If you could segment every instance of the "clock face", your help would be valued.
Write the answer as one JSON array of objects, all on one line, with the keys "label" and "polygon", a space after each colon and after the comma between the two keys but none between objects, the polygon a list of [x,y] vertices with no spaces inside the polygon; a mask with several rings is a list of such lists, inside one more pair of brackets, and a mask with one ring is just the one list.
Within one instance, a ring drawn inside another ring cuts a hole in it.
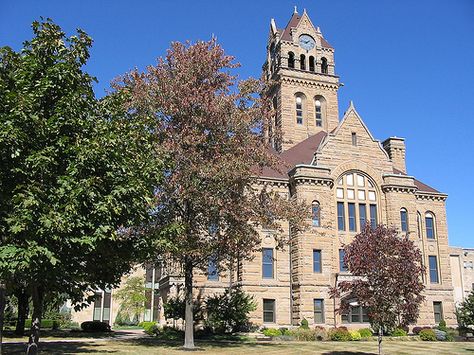
[{"label": "clock face", "polygon": [[299,45],[304,49],[308,51],[314,48],[315,47],[315,43],[314,39],[310,36],[306,34],[304,34],[299,37]]}]

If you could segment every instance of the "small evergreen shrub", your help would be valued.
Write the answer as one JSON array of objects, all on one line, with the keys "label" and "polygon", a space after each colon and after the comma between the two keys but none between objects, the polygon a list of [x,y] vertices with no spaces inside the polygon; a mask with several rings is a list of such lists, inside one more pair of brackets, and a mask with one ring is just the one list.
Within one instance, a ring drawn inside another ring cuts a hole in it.
[{"label": "small evergreen shrub", "polygon": [[288,328],[284,327],[280,327],[279,329],[282,335],[286,336],[290,335],[290,332]]},{"label": "small evergreen shrub", "polygon": [[110,325],[104,322],[98,321],[87,321],[82,323],[81,324],[81,329],[85,332],[106,332],[110,331]]},{"label": "small evergreen shrub", "polygon": [[300,328],[301,327],[303,329],[309,329],[309,324],[308,322],[304,317],[301,322]]},{"label": "small evergreen shrub", "polygon": [[263,330],[263,334],[266,336],[273,337],[281,336],[282,334],[282,333],[279,329],[273,328],[268,328]]},{"label": "small evergreen shrub", "polygon": [[391,336],[395,337],[399,337],[406,336],[408,335],[406,331],[404,329],[400,328],[396,328],[391,334]]},{"label": "small evergreen shrub", "polygon": [[329,338],[333,341],[349,341],[351,340],[351,336],[349,332],[346,327],[340,327],[338,328],[334,328],[329,331]]},{"label": "small evergreen shrub", "polygon": [[350,340],[353,341],[357,341],[361,340],[362,337],[361,336],[359,332],[360,331],[354,330],[350,330],[352,331],[349,331],[350,336]]},{"label": "small evergreen shrub", "polygon": [[[53,329],[55,330],[60,328],[60,324],[59,321],[55,320],[47,319],[42,319],[41,322],[40,328],[45,329]],[[27,319],[26,321],[25,319],[25,329],[30,329],[31,327],[32,321],[31,319]]]},{"label": "small evergreen shrub", "polygon": [[359,329],[358,331],[361,336],[361,338],[368,338],[372,336],[372,331],[368,328],[361,328],[363,329]]},{"label": "small evergreen shrub", "polygon": [[435,332],[431,329],[424,329],[420,331],[419,335],[421,340],[426,341],[437,341]]},{"label": "small evergreen shrub", "polygon": [[437,328],[442,331],[447,332],[448,329],[445,321],[443,320],[442,319],[439,323],[438,327]]}]

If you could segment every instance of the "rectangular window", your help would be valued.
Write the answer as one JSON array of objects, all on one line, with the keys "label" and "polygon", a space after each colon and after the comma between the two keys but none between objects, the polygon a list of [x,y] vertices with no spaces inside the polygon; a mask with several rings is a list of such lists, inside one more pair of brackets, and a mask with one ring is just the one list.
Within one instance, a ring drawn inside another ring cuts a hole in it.
[{"label": "rectangular window", "polygon": [[207,279],[213,281],[217,281],[219,278],[218,270],[217,266],[217,262],[215,258],[216,257],[210,257],[208,260],[208,266],[207,275]]},{"label": "rectangular window", "polygon": [[103,308],[102,321],[108,323],[110,322],[110,318],[111,298],[111,290],[105,290],[104,293],[104,304]]},{"label": "rectangular window", "polygon": [[319,227],[320,225],[320,206],[318,202],[313,202],[312,207],[312,225],[315,227]]},{"label": "rectangular window", "polygon": [[296,100],[296,114],[297,124],[303,124],[303,114],[302,99],[299,97],[297,97]]},{"label": "rectangular window", "polygon": [[352,144],[353,146],[357,146],[357,134],[354,132],[352,132]]},{"label": "rectangular window", "polygon": [[366,205],[364,204],[359,204],[359,218],[360,228],[361,230],[364,229],[367,222],[366,217]]},{"label": "rectangular window", "polygon": [[318,324],[322,324],[325,323],[324,310],[324,300],[322,299],[314,299],[314,323]]},{"label": "rectangular window", "polygon": [[438,268],[437,261],[437,257],[435,256],[429,256],[429,264],[430,282],[433,283],[439,283]]},{"label": "rectangular window", "polygon": [[316,125],[317,127],[321,127],[322,125],[322,113],[320,104],[315,106],[316,116]]},{"label": "rectangular window", "polygon": [[371,204],[370,207],[370,218],[371,226],[374,230],[376,228],[377,224],[377,207],[375,204]]},{"label": "rectangular window", "polygon": [[402,232],[407,232],[408,230],[407,215],[407,211],[404,209],[403,209],[400,211],[401,227]]},{"label": "rectangular window", "polygon": [[322,271],[321,254],[321,250],[313,250],[313,272],[317,273],[321,273]]},{"label": "rectangular window", "polygon": [[342,314],[341,317],[342,323],[369,323],[370,321],[368,316],[368,312],[366,307],[358,306],[351,306],[348,313]]},{"label": "rectangular window", "polygon": [[442,306],[442,302],[436,301],[433,302],[434,315],[435,323],[440,323],[443,319],[443,313]]},{"label": "rectangular window", "polygon": [[274,278],[274,266],[273,249],[271,248],[263,248],[262,253],[262,272],[263,278],[267,278],[270,279]]},{"label": "rectangular window", "polygon": [[349,231],[356,231],[356,217],[355,204],[353,203],[348,203],[348,213],[349,227]]},{"label": "rectangular window", "polygon": [[426,235],[428,239],[434,239],[434,233],[433,218],[429,217],[427,217],[425,218],[426,230]]},{"label": "rectangular window", "polygon": [[346,265],[344,261],[345,253],[344,249],[339,249],[339,262],[340,270],[341,272],[345,272],[348,271],[347,265]]},{"label": "rectangular window", "polygon": [[263,322],[266,323],[275,323],[275,300],[273,299],[263,299]]},{"label": "rectangular window", "polygon": [[345,229],[345,222],[344,203],[342,202],[337,202],[337,207],[338,225],[338,230],[340,231],[344,231]]}]

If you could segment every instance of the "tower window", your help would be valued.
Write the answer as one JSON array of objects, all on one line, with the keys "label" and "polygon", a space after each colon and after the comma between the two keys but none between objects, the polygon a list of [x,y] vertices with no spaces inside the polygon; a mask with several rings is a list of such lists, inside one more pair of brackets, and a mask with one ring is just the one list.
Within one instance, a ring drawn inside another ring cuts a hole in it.
[{"label": "tower window", "polygon": [[315,201],[312,204],[312,225],[315,227],[319,227],[320,225],[320,206],[319,202]]},{"label": "tower window", "polygon": [[313,56],[310,56],[309,59],[309,71],[314,72],[315,70],[315,61]]},{"label": "tower window", "polygon": [[434,216],[430,213],[429,212],[425,214],[425,219],[426,235],[428,239],[435,239],[434,219]]},{"label": "tower window", "polygon": [[297,96],[296,99],[296,118],[297,124],[303,124],[303,105],[302,98],[299,96]]},{"label": "tower window", "polygon": [[403,207],[400,211],[401,227],[402,232],[407,232],[408,230],[408,214],[406,209],[404,208]]},{"label": "tower window", "polygon": [[300,69],[302,70],[306,70],[306,59],[304,54],[301,54],[300,57]]},{"label": "tower window", "polygon": [[322,127],[322,107],[321,102],[320,100],[316,100],[315,103],[315,122],[317,127]]},{"label": "tower window", "polygon": [[328,65],[327,60],[324,56],[322,59],[321,57],[321,71],[323,74],[327,74],[328,72]]},{"label": "tower window", "polygon": [[357,146],[357,136],[356,132],[352,132],[351,136],[352,140],[352,144],[353,146]]},{"label": "tower window", "polygon": [[437,258],[438,257],[430,255],[432,256],[429,256],[429,266],[430,282],[433,283],[439,283],[438,266],[437,262]]},{"label": "tower window", "polygon": [[294,54],[293,52],[289,52],[288,55],[288,67],[290,68],[294,68],[295,66],[295,61]]}]

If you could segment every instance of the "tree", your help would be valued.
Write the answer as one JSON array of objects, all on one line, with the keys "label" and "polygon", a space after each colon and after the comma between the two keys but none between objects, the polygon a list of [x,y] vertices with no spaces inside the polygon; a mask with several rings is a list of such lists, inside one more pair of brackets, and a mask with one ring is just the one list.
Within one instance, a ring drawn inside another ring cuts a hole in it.
[{"label": "tree", "polygon": [[206,300],[206,323],[216,332],[221,333],[243,331],[247,330],[249,323],[249,313],[256,309],[256,304],[252,296],[245,293],[239,286],[227,288],[223,294],[210,296]]},{"label": "tree", "polygon": [[139,319],[140,315],[144,312],[145,308],[145,304],[146,300],[145,291],[144,278],[136,276],[127,279],[124,286],[118,290],[115,294],[116,298],[120,301],[120,313],[127,315],[128,319]]},{"label": "tree", "polygon": [[340,313],[347,313],[352,302],[356,302],[360,306],[368,308],[368,313],[373,329],[379,329],[379,353],[381,349],[383,330],[392,329],[397,325],[402,327],[415,322],[419,314],[419,307],[423,300],[422,292],[424,288],[422,278],[424,271],[421,252],[407,236],[400,236],[397,230],[380,225],[374,229],[368,224],[361,233],[355,236],[354,240],[344,248],[345,254],[344,260],[351,274],[356,277],[351,280],[339,282],[336,289],[332,289],[333,297],[340,296],[341,302]]},{"label": "tree", "polygon": [[82,70],[88,59],[92,39],[81,30],[69,38],[50,20],[32,23],[34,38],[24,43],[24,48],[18,53],[7,47],[0,48],[0,180],[0,280],[5,284],[17,279],[26,285],[33,301],[32,329],[28,349],[29,353],[37,353],[40,323],[45,297],[52,293],[65,293],[81,307],[85,292],[118,285],[121,275],[129,270],[131,261],[138,257],[137,239],[127,230],[130,226],[142,224],[148,219],[155,183],[159,181],[162,165],[155,150],[154,138],[146,124],[122,109],[123,94],[114,94],[100,101],[95,98],[92,88],[95,79]]},{"label": "tree", "polygon": [[458,320],[459,325],[464,328],[470,326],[474,325],[474,292],[471,292],[467,298],[457,307],[457,311],[456,313]]},{"label": "tree", "polygon": [[173,43],[165,58],[159,59],[158,64],[147,68],[146,72],[141,73],[136,70],[124,75],[114,86],[119,91],[126,91],[132,98],[128,107],[143,116],[155,119],[155,131],[159,139],[160,151],[169,159],[163,182],[157,191],[154,223],[147,227],[148,238],[155,236],[156,248],[165,259],[177,263],[183,270],[185,281],[186,314],[185,319],[185,348],[194,348],[192,307],[193,271],[197,268],[203,270],[207,267],[209,258],[213,258],[221,271],[235,260],[249,258],[260,245],[258,226],[263,225],[275,229],[276,238],[281,241],[286,237],[282,232],[282,220],[289,221],[295,234],[306,215],[300,211],[310,210],[285,196],[281,197],[257,184],[256,175],[261,167],[276,167],[279,158],[269,149],[263,133],[273,113],[269,99],[265,94],[269,86],[254,78],[239,83],[230,71],[237,66],[231,57],[226,55],[221,47],[213,40],[189,44]]}]

